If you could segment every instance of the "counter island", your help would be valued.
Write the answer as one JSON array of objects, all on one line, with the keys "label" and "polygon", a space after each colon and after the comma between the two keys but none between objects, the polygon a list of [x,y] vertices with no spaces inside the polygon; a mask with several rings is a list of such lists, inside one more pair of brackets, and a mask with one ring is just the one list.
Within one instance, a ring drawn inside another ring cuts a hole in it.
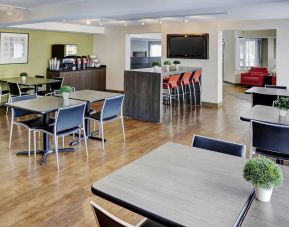
[{"label": "counter island", "polygon": [[[140,120],[150,121],[156,123],[161,123],[163,119],[163,102],[162,98],[163,90],[163,78],[171,75],[178,74],[182,74],[186,72],[193,72],[197,70],[201,70],[201,68],[191,67],[181,67],[177,72],[174,67],[171,67],[169,71],[166,71],[163,67],[157,72],[155,72],[154,68],[137,69],[131,70],[125,70],[124,75],[124,91],[125,95],[124,108],[124,116],[131,117]],[[200,96],[198,93],[196,96],[197,103],[200,103]]]}]

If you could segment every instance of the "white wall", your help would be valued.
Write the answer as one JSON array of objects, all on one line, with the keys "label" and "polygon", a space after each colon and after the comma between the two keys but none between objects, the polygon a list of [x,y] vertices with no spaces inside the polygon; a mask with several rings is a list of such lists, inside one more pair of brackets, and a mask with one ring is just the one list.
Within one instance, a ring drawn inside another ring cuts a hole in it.
[{"label": "white wall", "polygon": [[[180,59],[182,65],[187,66],[201,67],[203,70],[202,82],[203,92],[202,97],[202,101],[206,102],[215,103],[222,103],[222,77],[218,77],[218,72],[221,66],[222,60],[219,56],[219,54],[222,54],[222,47],[221,45],[222,37],[218,30],[218,24],[214,22],[207,22],[205,23],[182,23],[168,24],[166,23],[162,25],[162,52],[163,60],[166,60],[167,52],[167,44],[166,40],[167,34],[181,34],[204,33],[209,33],[209,59],[205,59],[201,60],[197,59]],[[173,58],[168,60],[174,60]]]},{"label": "white wall", "polygon": [[235,40],[235,36],[234,31],[225,31],[223,32],[224,46],[224,81],[226,81],[232,83],[237,83],[238,79],[239,80],[238,76],[235,72],[235,48],[236,43]]},{"label": "white wall", "polygon": [[94,53],[99,56],[101,63],[107,65],[107,79],[106,83],[107,89],[116,90],[123,90],[123,86],[124,70],[130,68],[129,64],[125,65],[130,57],[130,50],[126,51],[126,47],[130,47],[130,39],[129,34],[136,33],[149,33],[160,32],[160,25],[147,25],[143,26],[134,26],[122,27],[124,26],[116,27],[105,27],[105,35],[94,35]]},{"label": "white wall", "polygon": [[289,44],[288,40],[289,34],[289,19],[282,20],[266,20],[244,21],[229,21],[220,23],[219,30],[249,30],[272,29],[276,29],[276,56],[277,84],[282,85],[289,86],[289,77],[288,73],[289,67],[288,61],[289,57]]},{"label": "white wall", "polygon": [[181,24],[183,23],[169,24],[126,27],[110,27],[105,29],[105,35],[95,35],[94,40],[94,52],[99,56],[102,63],[107,65],[107,89],[118,90],[123,90],[123,77],[125,68],[130,66],[126,64],[126,59],[130,57],[130,49],[127,54],[125,50],[129,45],[129,34],[137,33],[162,32],[162,37],[163,57],[166,57],[166,34],[171,33],[209,33],[209,60],[181,60],[183,65],[192,66],[198,66],[203,68],[203,101],[207,102],[218,103],[222,102],[222,44],[222,31],[231,30],[254,30],[277,29],[276,56],[277,84],[289,86],[289,74],[288,76],[289,66],[288,62],[289,56],[289,44],[288,40],[289,34],[289,19],[283,20],[232,21],[214,22],[192,23]]}]

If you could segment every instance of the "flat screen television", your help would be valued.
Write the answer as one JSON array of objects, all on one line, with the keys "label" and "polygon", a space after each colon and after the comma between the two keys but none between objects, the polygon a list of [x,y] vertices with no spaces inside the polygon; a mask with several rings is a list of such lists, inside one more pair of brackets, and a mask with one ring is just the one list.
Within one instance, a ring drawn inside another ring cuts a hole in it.
[{"label": "flat screen television", "polygon": [[200,34],[196,35],[194,34],[190,34],[186,35],[182,34],[183,35],[167,35],[167,57],[170,58],[177,58],[198,59],[208,59],[209,57],[208,47],[209,45],[209,34]]}]

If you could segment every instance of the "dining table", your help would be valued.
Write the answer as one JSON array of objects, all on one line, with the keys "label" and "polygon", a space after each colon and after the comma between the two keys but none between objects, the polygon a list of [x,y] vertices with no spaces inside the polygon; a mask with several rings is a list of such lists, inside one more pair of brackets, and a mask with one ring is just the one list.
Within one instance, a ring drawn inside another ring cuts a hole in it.
[{"label": "dining table", "polygon": [[[32,99],[8,103],[5,105],[11,108],[16,108],[31,112],[33,114],[38,114],[42,116],[44,128],[48,126],[50,121],[49,116],[50,113],[56,112],[59,108],[72,106],[84,103],[83,101],[75,100],[71,99],[65,100],[61,97],[49,96],[42,97],[37,97],[36,99]],[[50,142],[48,134],[43,133],[43,146],[42,150],[37,150],[37,154],[44,154],[39,164],[45,164],[48,154],[55,152],[50,146]],[[67,152],[74,151],[75,148],[69,147],[67,148],[62,148],[58,149],[58,152]],[[21,151],[16,153],[18,155],[28,155],[30,151]]]},{"label": "dining table", "polygon": [[250,122],[251,120],[260,121],[267,123],[285,125],[289,126],[289,116],[287,111],[287,116],[282,117],[280,116],[278,108],[270,106],[259,105],[255,105],[247,111],[241,114],[240,118],[243,122],[244,121]]},{"label": "dining table", "polygon": [[268,95],[273,95],[278,97],[281,96],[289,96],[289,90],[287,89],[268,88],[266,87],[253,87],[244,91],[245,94],[250,94],[254,93]]},{"label": "dining table", "polygon": [[289,196],[289,167],[285,166],[280,166],[282,170],[284,179],[283,184],[280,188],[274,189],[271,198],[270,202],[263,202],[256,200],[253,201],[249,210],[248,211],[246,216],[243,221],[242,226],[245,227],[289,227],[289,204],[288,200]]},{"label": "dining table", "polygon": [[[90,114],[91,104],[94,103],[103,101],[107,98],[115,97],[123,94],[108,92],[93,90],[78,90],[80,91],[76,91],[69,94],[69,99],[78,100],[83,101],[87,103],[85,111],[85,115],[87,116]],[[90,121],[86,117],[85,122],[85,127],[87,138],[90,139],[95,140],[102,141],[102,138],[94,135],[99,134],[98,130],[94,132],[90,133]],[[70,145],[74,145],[78,143],[82,140],[83,140],[83,136],[81,135],[79,140],[79,136],[77,136],[77,139],[72,141]],[[63,96],[60,94],[56,95],[59,96]],[[106,139],[103,140],[106,142]]]},{"label": "dining table", "polygon": [[119,169],[107,176],[94,182],[91,187],[92,193],[97,196],[166,226],[200,226],[204,227],[219,226],[240,226],[246,215],[255,197],[255,192],[252,186],[243,179],[242,174],[242,170],[247,160],[243,158],[170,142],[164,144],[138,159]]},{"label": "dining table", "polygon": [[59,80],[49,79],[44,78],[28,77],[24,80],[23,81],[21,77],[14,77],[10,78],[0,78],[0,82],[11,83],[17,83],[20,85],[30,87],[34,87],[34,91],[36,95],[37,94],[39,89],[39,86],[49,84],[55,83],[59,83]]}]

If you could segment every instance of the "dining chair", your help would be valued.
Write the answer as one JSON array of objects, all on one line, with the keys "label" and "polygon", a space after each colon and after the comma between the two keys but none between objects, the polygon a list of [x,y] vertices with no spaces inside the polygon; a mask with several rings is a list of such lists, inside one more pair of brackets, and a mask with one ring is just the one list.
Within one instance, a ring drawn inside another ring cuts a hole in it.
[{"label": "dining chair", "polygon": [[[44,87],[45,86],[41,85],[39,86],[38,87],[38,91],[43,91],[44,91]],[[42,79],[46,78],[45,77],[41,75],[35,75],[35,78]],[[39,90],[39,89],[40,89],[41,90]]]},{"label": "dining chair", "polygon": [[136,225],[132,225],[124,221],[110,213],[106,210],[92,201],[90,202],[96,221],[98,227],[164,227],[164,226],[149,219],[146,219],[146,218],[141,221]]},{"label": "dining chair", "polygon": [[287,86],[271,85],[265,84],[265,87],[268,88],[282,89],[287,89]]},{"label": "dining chair", "polygon": [[164,90],[163,98],[165,101],[165,103],[170,103],[172,102],[172,98],[176,99],[177,96],[178,100],[180,95],[179,88],[178,84],[180,79],[180,75],[176,74],[171,76],[170,77],[167,81],[163,82],[163,92]]},{"label": "dining chair", "polygon": [[277,100],[278,96],[276,95],[272,95],[256,93],[252,93],[252,107],[256,105],[273,106],[275,100]]},{"label": "dining chair", "polygon": [[125,142],[125,134],[123,116],[123,105],[124,95],[120,95],[118,96],[113,97],[109,98],[106,98],[103,104],[102,110],[98,112],[85,116],[89,119],[99,122],[100,131],[102,136],[102,147],[104,151],[104,123],[106,123],[112,121],[116,119],[120,119],[121,121],[122,131],[123,135],[123,139]]},{"label": "dining chair", "polygon": [[192,147],[196,147],[199,148],[213,151],[230,155],[232,155],[245,158],[246,146],[242,144],[233,143],[231,142],[217,139],[198,135],[194,135],[192,141]]},{"label": "dining chair", "polygon": [[[57,164],[57,168],[59,171],[58,149],[58,137],[63,137],[71,134],[75,132],[79,132],[80,135],[82,130],[83,131],[86,153],[87,157],[88,155],[87,140],[84,125],[84,114],[86,103],[82,104],[59,108],[56,114],[55,121],[55,123],[45,128],[41,128],[41,131],[48,134],[53,136],[54,138],[55,151]],[[34,138],[36,132],[34,130]]]},{"label": "dining chair", "polygon": [[[20,87],[18,83],[15,83],[7,82],[8,86],[9,94],[8,99],[8,103],[12,102],[11,101],[11,98],[14,97],[25,95],[29,95],[26,93],[21,91]],[[7,107],[6,110],[6,116],[8,113],[9,107]]]},{"label": "dining chair", "polygon": [[[9,151],[11,147],[11,146],[13,130],[13,126],[16,125],[23,126],[28,129],[28,147],[29,155],[30,157],[31,143],[31,132],[37,130],[43,125],[43,121],[41,117],[34,117],[27,120],[28,119],[22,120],[18,120],[18,118],[29,115],[33,114],[32,112],[23,110],[18,108],[11,108],[11,120],[10,124],[9,143]],[[14,102],[27,100],[36,99],[38,95],[24,95],[26,96],[11,97],[11,98],[10,102],[13,103]],[[34,156],[36,156],[36,142],[34,137]]]},{"label": "dining chair", "polygon": [[283,160],[289,160],[289,126],[285,125],[273,124],[259,121],[251,120],[251,154],[257,154],[269,157],[276,159],[276,163],[283,164]]},{"label": "dining chair", "polygon": [[[192,75],[192,72],[185,72],[182,76],[179,82],[178,81],[178,86],[180,86],[182,90],[182,94],[184,98],[184,95],[188,93],[191,94],[190,79]],[[189,89],[189,91],[186,90]]]},{"label": "dining chair", "polygon": [[50,85],[50,89],[47,91],[41,91],[37,94],[44,96],[49,96],[54,95],[54,91],[61,90],[59,89],[63,86],[64,78],[60,77],[55,77],[51,78],[54,80],[58,80],[59,81],[55,83],[51,83]]}]

